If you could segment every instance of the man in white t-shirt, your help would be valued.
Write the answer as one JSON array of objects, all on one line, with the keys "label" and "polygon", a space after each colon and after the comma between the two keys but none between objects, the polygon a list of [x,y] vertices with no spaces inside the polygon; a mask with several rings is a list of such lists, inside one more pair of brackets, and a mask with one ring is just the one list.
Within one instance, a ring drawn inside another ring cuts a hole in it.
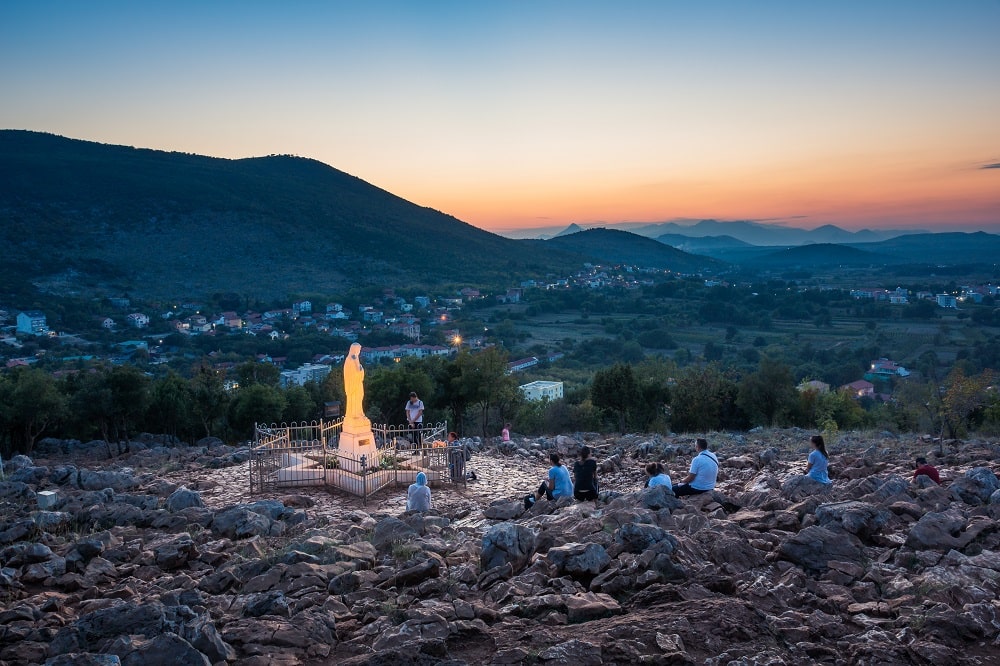
[{"label": "man in white t-shirt", "polygon": [[716,484],[719,467],[719,463],[715,454],[708,450],[708,441],[699,437],[696,441],[697,453],[691,463],[688,475],[683,480],[680,484],[673,487],[674,495],[679,496],[700,494],[713,490]]},{"label": "man in white t-shirt", "polygon": [[411,392],[408,400],[404,406],[409,428],[411,432],[411,441],[416,445],[420,445],[421,441],[421,433],[424,409],[424,403],[420,400],[415,392]]}]

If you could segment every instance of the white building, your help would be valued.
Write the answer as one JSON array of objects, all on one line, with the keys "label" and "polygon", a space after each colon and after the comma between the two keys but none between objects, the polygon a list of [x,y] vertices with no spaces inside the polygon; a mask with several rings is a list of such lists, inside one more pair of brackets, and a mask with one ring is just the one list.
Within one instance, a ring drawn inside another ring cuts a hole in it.
[{"label": "white building", "polygon": [[144,328],[148,326],[150,319],[145,313],[132,313],[127,316],[128,324],[136,328]]},{"label": "white building", "polygon": [[957,297],[947,294],[937,294],[936,301],[939,306],[945,308],[957,308]]},{"label": "white building", "polygon": [[49,331],[45,314],[39,311],[31,310],[33,311],[22,311],[17,316],[17,332],[36,335],[46,335]]},{"label": "white building", "polygon": [[537,380],[519,387],[527,400],[531,401],[554,400],[559,399],[563,397],[563,382]]},{"label": "white building", "polygon": [[331,366],[327,365],[307,363],[295,370],[285,370],[280,373],[280,384],[282,388],[295,385],[302,386],[311,381],[322,382],[325,377],[331,372]]}]

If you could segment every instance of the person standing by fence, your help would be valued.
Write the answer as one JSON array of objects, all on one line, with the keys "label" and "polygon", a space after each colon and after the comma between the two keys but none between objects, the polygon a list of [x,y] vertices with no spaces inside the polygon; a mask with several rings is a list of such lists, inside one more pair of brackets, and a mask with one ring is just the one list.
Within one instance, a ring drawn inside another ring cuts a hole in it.
[{"label": "person standing by fence", "polygon": [[408,401],[405,403],[404,408],[411,433],[410,441],[416,446],[420,446],[422,439],[422,429],[424,409],[424,404],[419,398],[415,392],[411,392]]}]

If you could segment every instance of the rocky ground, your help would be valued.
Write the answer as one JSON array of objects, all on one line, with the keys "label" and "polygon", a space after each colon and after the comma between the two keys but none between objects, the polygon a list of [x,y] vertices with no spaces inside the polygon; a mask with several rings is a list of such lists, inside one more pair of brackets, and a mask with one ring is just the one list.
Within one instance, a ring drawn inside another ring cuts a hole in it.
[{"label": "rocky ground", "polygon": [[[846,434],[830,447],[832,488],[802,478],[809,432],[786,430],[708,436],[722,463],[718,491],[681,501],[661,488],[642,490],[642,462],[663,459],[675,482],[683,476],[694,449],[692,437],[582,435],[516,440],[504,449],[483,445],[470,463],[478,478],[464,487],[434,487],[431,514],[407,515],[403,488],[385,490],[367,502],[320,488],[293,488],[251,497],[246,451],[208,439],[190,447],[147,435],[123,451],[100,442],[42,441],[32,458],[6,460],[0,489],[0,664],[202,665],[207,664],[632,664],[778,665],[783,664],[1000,664],[1000,479],[1000,442],[983,440],[937,443],[925,438]],[[550,450],[573,456],[584,443],[596,449],[603,492],[599,502],[542,501],[526,512],[520,499],[543,479]],[[943,484],[910,480],[913,455],[926,455],[941,469]]]}]

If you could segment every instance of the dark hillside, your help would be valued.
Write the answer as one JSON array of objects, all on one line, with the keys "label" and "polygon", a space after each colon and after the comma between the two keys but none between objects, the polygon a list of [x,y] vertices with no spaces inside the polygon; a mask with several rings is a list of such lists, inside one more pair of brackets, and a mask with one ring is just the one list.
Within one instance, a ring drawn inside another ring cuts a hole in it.
[{"label": "dark hillside", "polygon": [[579,266],[580,258],[491,234],[440,212],[411,203],[362,180],[314,160],[284,156],[232,160],[93,143],[26,131],[0,131],[0,240],[10,261],[0,268],[3,285],[27,281],[46,284],[57,278],[84,290],[114,288],[149,295],[194,295],[226,291],[272,298],[300,291],[321,292],[365,285],[430,285],[446,283],[506,284],[515,276],[567,271]]},{"label": "dark hillside", "polygon": [[556,237],[543,242],[545,246],[592,257],[604,262],[619,264],[629,264],[650,268],[668,269],[674,271],[688,273],[706,270],[717,270],[725,265],[721,262],[711,258],[689,254],[653,239],[626,231],[598,228]]}]

